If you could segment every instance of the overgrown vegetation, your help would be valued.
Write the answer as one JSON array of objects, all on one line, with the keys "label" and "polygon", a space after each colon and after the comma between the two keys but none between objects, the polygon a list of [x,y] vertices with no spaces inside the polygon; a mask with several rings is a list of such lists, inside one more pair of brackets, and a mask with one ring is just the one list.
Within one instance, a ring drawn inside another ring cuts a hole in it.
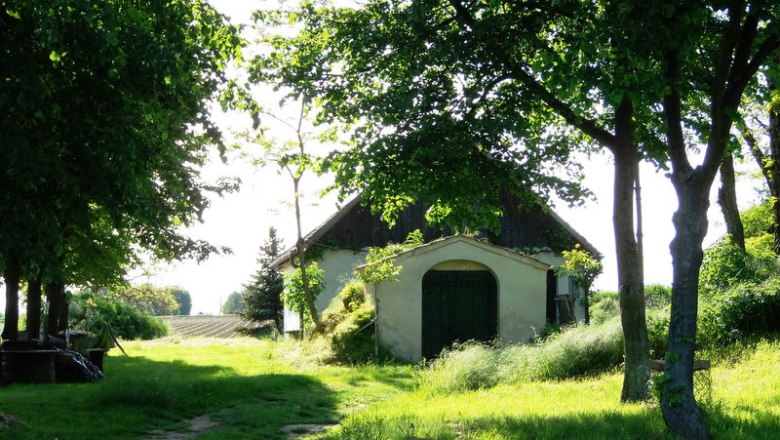
[{"label": "overgrown vegetation", "polygon": [[135,308],[120,302],[108,296],[90,292],[80,292],[73,296],[69,311],[71,328],[97,334],[104,332],[106,325],[109,325],[115,336],[127,340],[139,339],[146,340],[158,338],[168,334],[168,328],[160,318],[145,315]]},{"label": "overgrown vegetation", "polygon": [[377,350],[374,323],[376,315],[374,303],[366,296],[364,282],[357,280],[352,280],[346,284],[323,313],[323,325],[326,337],[329,339],[334,358],[337,362],[350,363],[358,363],[377,359]]},{"label": "overgrown vegetation", "polygon": [[[644,404],[618,404],[621,377],[616,372],[573,380],[553,381],[525,381],[487,389],[432,394],[427,387],[372,406],[349,416],[334,430],[314,438],[332,440],[432,438],[441,439],[590,439],[627,438],[669,439],[676,438],[666,432],[657,407]],[[772,439],[780,427],[780,410],[776,404],[780,382],[774,366],[780,361],[780,346],[777,342],[763,341],[745,349],[738,364],[726,366],[716,366],[712,373],[714,403],[705,409],[705,417],[715,439]]]},{"label": "overgrown vegetation", "polygon": [[397,281],[397,277],[400,273],[402,269],[391,257],[397,254],[414,248],[424,244],[424,237],[419,229],[409,233],[403,243],[389,243],[385,246],[381,247],[371,247],[366,257],[366,266],[361,270],[356,272],[356,276],[361,280],[367,284],[373,284]]},{"label": "overgrown vegetation", "polygon": [[[492,387],[501,384],[543,380],[560,380],[597,375],[618,369],[623,361],[623,338],[619,320],[614,318],[605,323],[567,327],[533,344],[501,346],[489,346],[477,343],[467,343],[442,353],[440,357],[431,363],[430,369],[421,373],[423,388],[433,393],[446,392],[458,392]],[[653,356],[663,356],[668,327],[668,323],[655,315],[649,315],[649,333]]]},{"label": "overgrown vegetation", "polygon": [[745,235],[745,251],[734,245],[726,236],[706,251],[699,286],[703,305],[698,324],[699,344],[706,348],[723,347],[748,338],[769,336],[780,332],[780,276],[780,265],[773,248],[771,200],[751,208],[742,213]]},{"label": "overgrown vegetation", "polygon": [[326,287],[324,270],[320,268],[317,262],[314,261],[307,264],[305,270],[307,278],[307,286],[304,286],[303,278],[299,269],[292,272],[288,272],[284,274],[284,286],[282,294],[282,299],[286,307],[304,317],[301,323],[302,328],[312,321],[312,313],[316,313],[316,310],[312,311],[308,305],[307,295],[310,295],[312,300],[316,300],[319,295]]}]

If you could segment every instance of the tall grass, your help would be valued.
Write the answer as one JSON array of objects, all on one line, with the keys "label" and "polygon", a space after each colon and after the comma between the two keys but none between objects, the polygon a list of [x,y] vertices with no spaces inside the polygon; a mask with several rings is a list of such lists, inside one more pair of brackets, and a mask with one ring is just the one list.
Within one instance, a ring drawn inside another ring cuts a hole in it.
[{"label": "tall grass", "polygon": [[[314,438],[327,440],[398,439],[530,439],[673,439],[664,426],[659,407],[648,404],[620,404],[621,373],[615,372],[593,377],[556,381],[523,381],[509,385],[498,385],[489,389],[433,394],[423,389],[369,407],[342,420],[338,428]],[[706,423],[714,439],[775,439],[780,431],[780,377],[776,370],[780,362],[780,342],[758,341],[750,348],[746,348],[738,364],[715,365],[712,375],[714,404],[705,408]],[[490,359],[489,348],[467,347],[473,357],[461,357],[474,361]]]},{"label": "tall grass", "polygon": [[[599,325],[570,327],[535,344],[530,345],[490,346],[477,343],[468,343],[444,352],[421,376],[421,386],[429,391],[450,393],[492,387],[501,383],[515,383],[519,381],[548,380],[560,380],[604,373],[619,367],[623,362],[623,337],[619,320],[615,318]],[[662,319],[653,315],[649,319],[650,338],[654,356],[663,356],[668,324]]]}]

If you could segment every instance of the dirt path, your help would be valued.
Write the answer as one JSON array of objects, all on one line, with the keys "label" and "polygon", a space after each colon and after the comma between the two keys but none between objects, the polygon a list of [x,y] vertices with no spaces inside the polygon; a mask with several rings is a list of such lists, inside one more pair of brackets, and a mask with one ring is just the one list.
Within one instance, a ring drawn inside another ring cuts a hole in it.
[{"label": "dirt path", "polygon": [[[143,440],[191,440],[203,433],[211,431],[215,431],[220,428],[220,424],[210,419],[210,416],[204,415],[187,420],[188,427],[182,430],[172,431],[155,430],[150,432]],[[305,435],[313,434],[335,426],[336,425],[308,424],[284,425],[280,430],[289,439],[293,440]]]},{"label": "dirt path", "polygon": [[212,421],[208,415],[193,418],[187,421],[189,426],[186,429],[177,431],[171,431],[155,430],[150,432],[145,438],[145,440],[190,440],[205,432],[212,431],[218,429],[220,425],[216,422]]}]

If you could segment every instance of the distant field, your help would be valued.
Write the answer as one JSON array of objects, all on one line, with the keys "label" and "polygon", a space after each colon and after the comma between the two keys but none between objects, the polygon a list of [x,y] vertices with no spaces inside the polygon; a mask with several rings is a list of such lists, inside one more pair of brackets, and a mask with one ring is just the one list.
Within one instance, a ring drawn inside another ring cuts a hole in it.
[{"label": "distant field", "polygon": [[246,334],[241,334],[239,329],[254,329],[259,327],[258,323],[246,320],[236,315],[193,315],[191,316],[167,316],[161,317],[168,325],[171,331],[171,334],[190,337],[200,337],[231,338],[235,337],[246,336]]}]

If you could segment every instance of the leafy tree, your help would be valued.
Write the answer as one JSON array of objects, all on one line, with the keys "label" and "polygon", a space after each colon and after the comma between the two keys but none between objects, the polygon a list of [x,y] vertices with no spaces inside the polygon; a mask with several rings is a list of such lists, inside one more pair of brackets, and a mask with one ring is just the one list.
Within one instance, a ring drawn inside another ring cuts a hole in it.
[{"label": "leafy tree", "polygon": [[371,247],[366,257],[366,266],[362,271],[356,272],[356,276],[365,283],[378,283],[395,281],[403,268],[396,264],[395,260],[388,258],[396,254],[419,246],[424,244],[424,239],[422,234],[418,229],[409,233],[402,244],[390,243],[383,247]]},{"label": "leafy tree", "polygon": [[179,309],[179,305],[170,288],[160,288],[147,283],[135,286],[128,286],[112,289],[108,295],[116,301],[130,306],[145,314],[156,316],[162,316],[173,315]]},{"label": "leafy tree", "polygon": [[[692,371],[696,334],[698,282],[710,189],[728,146],[730,132],[746,86],[778,48],[778,5],[774,2],[656,2],[651,4],[628,1],[556,2],[542,6],[520,2],[465,2],[458,0],[420,0],[412,2],[372,0],[357,8],[321,8],[307,1],[294,13],[257,13],[269,23],[279,16],[301,22],[297,36],[276,38],[270,56],[262,56],[255,66],[269,80],[278,77],[293,97],[316,96],[324,107],[323,121],[339,121],[351,131],[356,148],[338,157],[332,164],[348,187],[360,187],[388,213],[425,194],[440,204],[431,216],[478,218],[493,214],[498,203],[489,201],[497,186],[513,181],[543,192],[559,185],[546,160],[568,158],[567,144],[578,141],[611,151],[615,160],[614,223],[626,361],[623,400],[646,397],[648,345],[642,278],[641,244],[634,226],[634,201],[638,186],[638,159],[647,156],[671,167],[670,177],[679,203],[673,222],[677,233],[670,247],[673,259],[673,288],[668,353],[661,396],[663,417],[671,431],[688,438],[709,437],[692,393]],[[692,165],[688,152],[699,145],[705,156],[701,165]]]},{"label": "leafy tree", "polygon": [[245,310],[245,305],[243,301],[243,296],[241,292],[236,291],[231,293],[222,305],[220,310],[222,314],[242,314]]},{"label": "leafy tree", "polygon": [[[769,201],[771,205],[771,216],[774,241],[773,249],[776,254],[780,254],[780,92],[777,87],[780,82],[780,55],[775,55],[758,86],[754,88],[752,96],[747,98],[741,116],[737,123],[738,129],[750,155],[758,166],[765,181],[770,196]],[[760,86],[766,84],[765,88]]]},{"label": "leafy tree", "polygon": [[305,302],[309,310],[307,314],[314,323],[314,333],[320,333],[322,328],[315,302],[316,297],[312,294],[309,284],[308,275],[305,269],[308,263],[306,243],[303,235],[302,224],[302,195],[301,188],[304,177],[310,171],[320,172],[320,159],[310,152],[310,144],[312,140],[324,141],[332,138],[332,132],[318,133],[312,133],[308,131],[308,127],[311,123],[313,104],[304,97],[297,102],[300,107],[295,118],[291,120],[280,115],[284,107],[281,103],[277,112],[269,110],[265,107],[253,102],[248,106],[261,116],[273,121],[284,130],[288,132],[289,137],[279,140],[267,134],[264,126],[260,129],[257,137],[254,141],[264,147],[263,158],[257,162],[264,163],[273,163],[278,167],[279,171],[287,174],[291,179],[293,186],[293,202],[297,237],[295,247],[295,257],[291,260],[300,273]]},{"label": "leafy tree", "polygon": [[186,290],[179,287],[172,287],[174,288],[169,288],[172,295],[178,304],[178,308],[174,310],[172,314],[177,315],[191,315],[192,302],[190,293]]},{"label": "leafy tree", "polygon": [[755,205],[740,213],[740,215],[744,225],[744,229],[746,238],[751,238],[760,237],[773,232],[774,225],[773,212],[773,204],[771,200],[767,200],[762,203]]},{"label": "leafy tree", "polygon": [[135,251],[146,250],[160,258],[203,257],[216,248],[180,235],[178,227],[195,222],[208,203],[202,192],[209,188],[199,178],[197,169],[204,161],[206,147],[220,144],[219,133],[208,118],[208,103],[223,90],[227,81],[223,73],[230,59],[238,55],[241,43],[236,31],[204,1],[139,2],[68,0],[53,3],[26,0],[0,3],[0,51],[3,55],[1,91],[0,137],[4,140],[0,155],[0,247],[7,284],[7,317],[2,336],[16,338],[18,313],[15,309],[20,279],[40,280],[49,302],[48,333],[66,325],[65,284],[109,284],[125,273]]},{"label": "leafy tree", "polygon": [[258,322],[273,320],[277,327],[281,327],[283,315],[283,305],[281,297],[283,289],[283,277],[281,271],[271,264],[275,260],[279,253],[282,241],[278,238],[276,228],[270,227],[268,237],[260,248],[260,254],[257,261],[260,266],[252,276],[250,282],[243,287],[243,301],[245,305],[245,309],[242,315],[248,319]]},{"label": "leafy tree", "polygon": [[148,340],[168,335],[168,329],[163,321],[158,318],[146,315],[133,307],[118,301],[104,294],[91,292],[78,292],[72,297],[70,323],[73,328],[99,334],[103,333],[107,323],[110,327],[115,337],[131,340],[136,339]]},{"label": "leafy tree", "polygon": [[[302,330],[306,323],[311,321],[312,318],[308,304],[308,299],[304,289],[303,278],[300,270],[284,273],[284,286],[282,298],[286,307],[297,313],[301,316],[301,326]],[[309,283],[310,294],[315,300],[322,291],[326,288],[325,281],[325,271],[319,267],[316,261],[310,263],[306,268],[306,278]]]},{"label": "leafy tree", "polygon": [[[387,220],[420,197],[432,203],[429,220],[476,227],[494,225],[502,207],[498,195],[505,187],[522,193],[521,202],[528,207],[552,192],[573,203],[581,203],[586,192],[578,185],[580,167],[570,161],[574,146],[589,150],[600,143],[615,155],[615,232],[626,348],[626,373],[622,397],[628,401],[646,397],[648,352],[640,248],[634,228],[634,192],[638,182],[639,141],[657,145],[633,120],[648,110],[633,101],[655,76],[651,65],[625,65],[630,61],[648,60],[646,54],[628,54],[629,47],[646,47],[646,43],[630,45],[643,38],[629,11],[617,19],[601,9],[570,1],[549,6],[543,12],[502,3],[466,5],[457,1],[419,1],[405,4],[376,0],[359,9],[319,9],[309,2],[293,13],[258,14],[267,24],[298,17],[303,30],[292,39],[284,35],[272,39],[272,55],[255,60],[256,76],[274,82],[278,77],[294,96],[316,96],[324,106],[320,120],[341,122],[353,135],[354,149],[334,156],[330,164],[343,188],[358,189]],[[558,39],[537,38],[555,27]]]},{"label": "leafy tree", "polygon": [[588,252],[583,250],[578,243],[573,250],[562,252],[564,263],[560,269],[570,276],[574,277],[577,283],[584,291],[586,308],[586,323],[590,323],[589,310],[589,296],[593,283],[598,275],[602,273],[602,263]]}]

